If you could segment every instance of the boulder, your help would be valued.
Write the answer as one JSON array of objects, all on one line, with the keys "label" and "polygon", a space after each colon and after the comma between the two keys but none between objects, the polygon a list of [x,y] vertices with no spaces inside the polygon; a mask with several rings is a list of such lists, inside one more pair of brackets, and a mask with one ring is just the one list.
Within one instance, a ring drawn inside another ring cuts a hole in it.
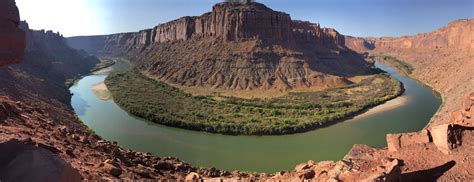
[{"label": "boulder", "polygon": [[65,153],[71,157],[74,157],[72,158],[76,157],[74,153],[74,150],[72,149],[66,149]]},{"label": "boulder", "polygon": [[170,163],[167,161],[158,161],[153,167],[157,170],[174,170],[175,168],[175,166],[171,163]]},{"label": "boulder", "polygon": [[350,161],[355,159],[362,160],[369,160],[373,159],[373,153],[375,153],[378,149],[365,145],[361,144],[355,144],[345,156],[344,156],[343,160],[346,161]]},{"label": "boulder", "polygon": [[88,136],[82,135],[80,136],[79,137],[79,142],[84,143],[88,143],[89,141]]},{"label": "boulder", "polygon": [[389,152],[393,152],[397,151],[401,148],[409,146],[415,144],[425,144],[430,142],[430,135],[429,131],[425,129],[419,132],[410,133],[398,134],[387,134],[386,138]]},{"label": "boulder", "polygon": [[314,165],[314,162],[312,161],[307,161],[309,162],[299,164],[296,166],[294,170],[297,172],[300,171],[310,168],[310,166]]},{"label": "boulder", "polygon": [[152,177],[151,178],[151,173],[149,169],[142,165],[138,165],[138,167],[133,171],[141,177],[144,178],[151,179]]},{"label": "boulder", "polygon": [[385,177],[384,181],[389,181],[387,182],[394,181],[392,182],[399,181],[399,180],[401,176],[401,162],[397,159],[393,159],[392,161],[386,164],[385,165]]},{"label": "boulder", "polygon": [[185,179],[187,181],[201,181],[201,178],[199,174],[195,172],[192,172],[188,174]]},{"label": "boulder", "polygon": [[375,169],[372,174],[368,174],[370,176],[365,179],[360,180],[360,181],[365,182],[376,182],[380,181],[393,182],[400,181],[401,175],[401,162],[397,159],[392,159],[391,161],[383,164],[383,166],[380,166]]},{"label": "boulder", "polygon": [[388,149],[390,152],[394,152],[398,151],[401,147],[400,138],[401,138],[401,134],[387,134],[386,137]]},{"label": "boulder", "polygon": [[474,92],[470,94],[469,99],[472,101],[474,101]]},{"label": "boulder", "polygon": [[14,116],[18,116],[20,112],[20,110],[17,105],[18,104],[12,103],[13,102],[9,101],[9,98],[0,98],[0,121],[2,121],[9,117]]},{"label": "boulder", "polygon": [[450,113],[450,116],[451,122],[456,123],[462,123],[464,120],[464,114],[462,110],[458,111],[455,111]]},{"label": "boulder", "polygon": [[33,145],[28,143],[24,143],[17,140],[12,140],[1,144],[0,145],[0,177],[1,181],[16,181],[20,182],[25,181],[69,181],[67,182],[81,181],[81,176],[78,170],[71,167],[71,165],[48,150]]},{"label": "boulder", "polygon": [[175,170],[180,171],[190,171],[192,168],[192,166],[186,163],[182,162],[177,162],[179,163],[175,164]]},{"label": "boulder", "polygon": [[430,129],[433,140],[433,143],[437,146],[438,150],[439,150],[445,154],[449,154],[451,150],[457,148],[462,142],[462,132],[465,127],[455,124],[442,124],[444,125],[439,125],[432,128]]},{"label": "boulder", "polygon": [[101,164],[101,169],[105,172],[106,172],[115,177],[120,177],[121,173],[122,175],[122,170],[119,164],[116,162],[110,159],[109,159],[105,161]]},{"label": "boulder", "polygon": [[315,174],[316,174],[314,170],[310,169],[307,169],[297,172],[298,177],[301,179],[305,180],[314,178]]},{"label": "boulder", "polygon": [[202,168],[204,169],[200,169],[199,172],[201,174],[204,176],[211,177],[209,178],[217,177],[221,176],[221,171],[215,168]]}]

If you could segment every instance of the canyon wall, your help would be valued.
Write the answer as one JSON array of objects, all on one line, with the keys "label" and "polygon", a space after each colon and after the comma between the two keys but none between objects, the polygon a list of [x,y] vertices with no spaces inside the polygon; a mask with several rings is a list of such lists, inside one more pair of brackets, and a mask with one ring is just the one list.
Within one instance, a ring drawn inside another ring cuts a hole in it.
[{"label": "canyon wall", "polygon": [[396,38],[358,38],[346,36],[346,46],[354,50],[361,52],[369,52],[373,54],[383,54],[395,57],[412,65],[415,69],[412,76],[432,86],[442,94],[444,101],[443,107],[434,117],[435,124],[441,124],[449,121],[449,111],[457,110],[457,106],[461,103],[464,95],[468,95],[474,87],[474,19],[461,19],[450,23],[446,26],[432,32],[415,35]]}]

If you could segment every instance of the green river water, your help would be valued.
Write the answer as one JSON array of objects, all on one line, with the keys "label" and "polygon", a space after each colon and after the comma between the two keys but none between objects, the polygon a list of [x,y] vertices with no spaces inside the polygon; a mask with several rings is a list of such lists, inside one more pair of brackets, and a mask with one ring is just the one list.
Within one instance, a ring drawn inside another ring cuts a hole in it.
[{"label": "green river water", "polygon": [[[402,96],[372,109],[363,114],[328,127],[314,130],[306,133],[278,136],[230,136],[200,132],[168,127],[153,123],[130,115],[115,104],[113,100],[105,101],[98,99],[91,90],[92,85],[103,81],[108,73],[87,75],[70,88],[72,94],[72,105],[76,113],[82,121],[99,135],[110,141],[117,141],[119,145],[133,150],[152,153],[158,156],[173,156],[196,166],[207,167],[214,167],[231,171],[235,170],[272,173],[282,170],[292,170],[296,164],[310,160],[318,161],[339,160],[347,153],[354,144],[365,144],[377,147],[386,147],[385,134],[390,133],[409,132],[421,130],[429,121],[442,102],[431,89],[412,79],[399,75],[389,67],[376,62],[376,66],[390,73],[404,84],[406,91]],[[122,64],[117,64],[113,66],[117,68]]]}]

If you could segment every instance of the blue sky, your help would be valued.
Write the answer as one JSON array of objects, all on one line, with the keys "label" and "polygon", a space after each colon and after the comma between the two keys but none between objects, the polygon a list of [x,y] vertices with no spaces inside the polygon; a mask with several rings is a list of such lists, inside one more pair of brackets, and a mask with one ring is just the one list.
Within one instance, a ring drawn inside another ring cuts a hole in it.
[{"label": "blue sky", "polygon": [[[257,0],[275,10],[287,12],[291,15],[292,19],[307,20],[315,23],[319,23],[324,27],[331,27],[346,35],[361,36],[375,36],[373,37],[411,35],[431,31],[445,25],[451,21],[462,18],[474,18],[474,0]],[[16,0],[20,10],[21,18],[28,21],[32,29],[50,29],[61,32],[66,36],[106,34],[136,31],[147,28],[184,16],[193,16],[200,15],[211,10],[213,5],[220,0],[40,0]]]}]

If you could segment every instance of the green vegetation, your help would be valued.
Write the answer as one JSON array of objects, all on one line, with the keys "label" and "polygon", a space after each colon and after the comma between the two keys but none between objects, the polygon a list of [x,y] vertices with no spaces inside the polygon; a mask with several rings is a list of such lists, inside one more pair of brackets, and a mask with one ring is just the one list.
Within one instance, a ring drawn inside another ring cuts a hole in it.
[{"label": "green vegetation", "polygon": [[378,55],[382,60],[387,62],[397,68],[404,72],[405,74],[409,75],[413,72],[414,68],[409,64],[407,63],[390,56],[384,55]]},{"label": "green vegetation", "polygon": [[371,76],[360,82],[346,87],[316,92],[308,92],[290,93],[284,96],[270,99],[245,99],[232,97],[212,96],[194,96],[179,89],[170,86],[162,82],[151,79],[143,75],[138,70],[129,70],[129,71],[113,73],[104,81],[113,95],[115,102],[127,111],[132,114],[164,125],[194,130],[235,135],[239,134],[252,135],[265,135],[288,134],[306,131],[325,126],[343,118],[350,116],[367,108],[381,103],[397,96],[402,92],[402,86],[399,81],[384,73]]}]

